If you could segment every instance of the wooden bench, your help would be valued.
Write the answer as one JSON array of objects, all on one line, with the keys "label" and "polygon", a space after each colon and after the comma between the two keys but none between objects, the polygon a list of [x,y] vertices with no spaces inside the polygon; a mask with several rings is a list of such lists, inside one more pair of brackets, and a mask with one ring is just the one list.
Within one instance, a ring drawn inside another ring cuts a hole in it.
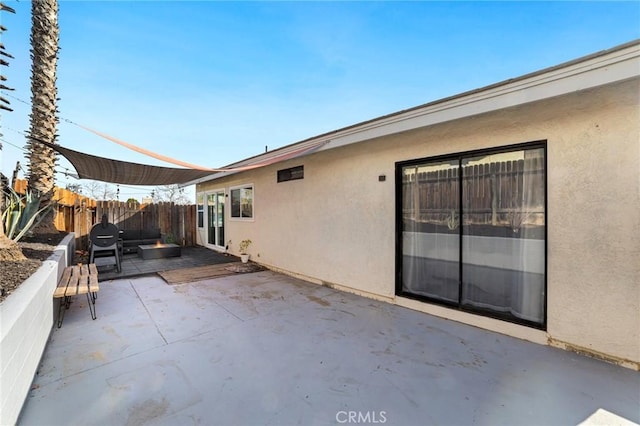
[{"label": "wooden bench", "polygon": [[92,263],[87,265],[81,264],[69,266],[64,269],[62,276],[54,292],[53,297],[60,299],[58,315],[58,328],[60,328],[63,321],[65,310],[69,308],[72,297],[77,295],[86,294],[90,312],[92,319],[96,320],[95,303],[99,289],[98,280],[98,273],[96,264]]}]

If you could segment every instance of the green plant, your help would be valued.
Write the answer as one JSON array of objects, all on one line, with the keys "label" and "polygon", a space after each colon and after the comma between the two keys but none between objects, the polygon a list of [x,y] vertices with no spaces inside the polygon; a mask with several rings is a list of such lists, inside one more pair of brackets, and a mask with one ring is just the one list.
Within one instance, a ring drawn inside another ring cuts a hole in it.
[{"label": "green plant", "polygon": [[459,218],[456,214],[455,210],[452,209],[451,212],[450,216],[446,219],[446,222],[448,229],[453,230],[457,229],[459,225]]},{"label": "green plant", "polygon": [[521,211],[521,209],[517,208],[511,208],[513,209],[508,209],[506,217],[510,227],[514,233],[519,233],[520,230],[528,220],[530,217],[530,213]]},{"label": "green plant", "polygon": [[8,188],[7,198],[5,202],[5,210],[2,214],[1,220],[3,221],[5,234],[8,238],[14,241],[18,241],[43,219],[49,211],[54,205],[50,203],[40,209],[40,198],[34,196],[30,190],[23,197],[10,188]]},{"label": "green plant", "polygon": [[239,248],[241,254],[247,254],[246,252],[248,248],[252,242],[250,239],[246,239],[242,241],[241,242]]}]

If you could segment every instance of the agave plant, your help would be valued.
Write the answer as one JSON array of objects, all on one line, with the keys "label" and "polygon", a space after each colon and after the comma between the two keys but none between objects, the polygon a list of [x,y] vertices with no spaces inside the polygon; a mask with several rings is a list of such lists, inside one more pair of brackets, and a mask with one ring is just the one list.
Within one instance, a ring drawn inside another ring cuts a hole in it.
[{"label": "agave plant", "polygon": [[41,198],[33,195],[32,191],[27,191],[25,195],[20,195],[11,188],[7,188],[8,192],[5,202],[5,209],[1,217],[4,227],[5,235],[10,239],[14,241],[18,241],[25,235],[45,217],[54,206],[50,203],[40,208]]}]

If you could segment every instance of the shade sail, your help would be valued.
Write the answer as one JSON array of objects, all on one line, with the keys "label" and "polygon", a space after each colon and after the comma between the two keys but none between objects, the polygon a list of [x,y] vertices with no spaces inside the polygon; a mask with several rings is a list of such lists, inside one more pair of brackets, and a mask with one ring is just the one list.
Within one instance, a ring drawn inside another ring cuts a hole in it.
[{"label": "shade sail", "polygon": [[76,170],[79,178],[97,180],[112,183],[134,185],[147,185],[152,186],[180,184],[199,179],[214,173],[214,171],[164,167],[141,164],[105,158],[84,153],[43,141],[37,141],[46,145],[65,157],[73,166]]},{"label": "shade sail", "polygon": [[[73,165],[81,179],[89,179],[119,184],[140,185],[161,185],[182,184],[194,181],[219,172],[237,172],[255,169],[312,153],[331,141],[327,140],[296,144],[254,157],[239,163],[235,167],[215,168],[205,168],[194,165],[190,168],[173,168],[147,165],[99,157],[70,149],[35,138],[30,138],[34,141],[41,143],[49,147],[65,157]],[[158,155],[129,144],[125,144],[139,151],[158,159]],[[160,156],[166,161],[170,160],[175,163],[182,164],[186,163]],[[121,144],[125,142],[115,140]]]}]

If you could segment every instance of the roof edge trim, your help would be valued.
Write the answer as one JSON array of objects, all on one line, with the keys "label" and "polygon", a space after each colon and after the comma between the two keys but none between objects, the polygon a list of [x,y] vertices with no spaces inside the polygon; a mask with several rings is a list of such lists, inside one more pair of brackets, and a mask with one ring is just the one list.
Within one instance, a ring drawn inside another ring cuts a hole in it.
[{"label": "roof edge trim", "polygon": [[[325,142],[318,152],[393,134],[519,105],[525,104],[640,76],[640,38],[620,45],[534,72],[417,106],[372,119],[322,134],[261,154],[233,163],[226,167],[237,167],[251,164],[307,144]],[[215,173],[210,176],[193,181],[188,184],[196,184],[229,176],[229,173]],[[531,91],[526,97],[518,96],[524,90]]]}]

